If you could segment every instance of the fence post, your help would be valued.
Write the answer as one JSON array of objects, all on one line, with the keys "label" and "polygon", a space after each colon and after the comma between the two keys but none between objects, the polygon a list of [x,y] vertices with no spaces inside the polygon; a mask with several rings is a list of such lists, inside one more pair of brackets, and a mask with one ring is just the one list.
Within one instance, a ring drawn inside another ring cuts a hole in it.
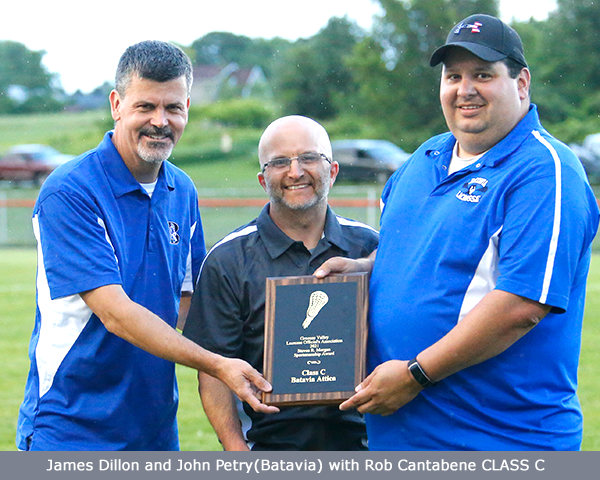
[{"label": "fence post", "polygon": [[373,187],[368,189],[367,193],[367,197],[369,204],[367,208],[367,224],[368,224],[378,229],[376,218],[377,213],[376,208],[374,204],[376,200],[376,189]]},{"label": "fence post", "polygon": [[0,191],[0,245],[5,245],[8,241],[8,213],[7,196],[5,192]]}]

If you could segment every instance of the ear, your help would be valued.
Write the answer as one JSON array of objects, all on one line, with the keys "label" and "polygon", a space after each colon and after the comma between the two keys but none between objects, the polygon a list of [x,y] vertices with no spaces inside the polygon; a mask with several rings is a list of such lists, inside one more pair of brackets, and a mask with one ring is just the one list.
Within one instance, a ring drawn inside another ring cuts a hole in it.
[{"label": "ear", "polygon": [[260,184],[266,192],[267,190],[265,178],[264,179],[264,174],[261,172],[260,171],[257,175],[258,180]]},{"label": "ear", "polygon": [[330,168],[330,189],[334,184],[336,179],[339,172],[339,163],[335,161],[332,161]]},{"label": "ear", "polygon": [[116,90],[112,90],[109,96],[109,98],[111,109],[111,114],[114,121],[117,121],[121,119],[120,112],[120,107],[122,102],[120,96]]},{"label": "ear", "polygon": [[191,102],[191,98],[189,97],[188,96],[186,104],[185,119],[185,125],[187,125],[189,120],[189,113]]},{"label": "ear", "polygon": [[516,79],[519,93],[519,99],[524,100],[529,97],[531,81],[531,74],[528,68],[523,68]]}]

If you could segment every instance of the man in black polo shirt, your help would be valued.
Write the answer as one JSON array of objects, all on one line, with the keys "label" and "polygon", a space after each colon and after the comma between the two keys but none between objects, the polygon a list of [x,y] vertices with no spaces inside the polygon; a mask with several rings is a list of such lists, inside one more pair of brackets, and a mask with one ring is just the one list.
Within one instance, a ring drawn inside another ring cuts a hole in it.
[{"label": "man in black polo shirt", "polygon": [[[278,119],[265,130],[259,144],[259,157],[261,168],[257,178],[269,196],[270,201],[255,220],[231,233],[213,247],[204,261],[183,334],[203,347],[228,357],[243,358],[261,372],[263,368],[265,281],[267,277],[310,275],[326,260],[335,256],[354,258],[367,257],[378,245],[378,233],[367,225],[337,216],[327,204],[328,193],[338,174],[339,166],[332,158],[331,147],[327,133],[321,125],[307,117],[291,116]],[[335,406],[282,407],[280,413],[268,416],[254,412],[246,403],[242,404],[222,382],[200,373],[200,394],[205,411],[225,450],[367,450],[367,441],[363,418],[356,411],[342,412]]]}]

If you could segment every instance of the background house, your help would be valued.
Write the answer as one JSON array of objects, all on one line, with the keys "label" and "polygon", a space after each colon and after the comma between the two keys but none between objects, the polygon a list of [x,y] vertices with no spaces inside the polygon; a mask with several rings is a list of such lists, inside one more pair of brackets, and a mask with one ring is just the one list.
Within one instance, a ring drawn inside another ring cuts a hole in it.
[{"label": "background house", "polygon": [[224,99],[256,97],[263,98],[271,98],[272,94],[270,86],[261,67],[256,65],[250,69],[241,69],[237,63],[233,62],[224,67],[209,65],[203,65],[195,66],[193,70],[194,76],[194,81],[191,92],[191,98],[192,104],[199,105],[211,103]]}]

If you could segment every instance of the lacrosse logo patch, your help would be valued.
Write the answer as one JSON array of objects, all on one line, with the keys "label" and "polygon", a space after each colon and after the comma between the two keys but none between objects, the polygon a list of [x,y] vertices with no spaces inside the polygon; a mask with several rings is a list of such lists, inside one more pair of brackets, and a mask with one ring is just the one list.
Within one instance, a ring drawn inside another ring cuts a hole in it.
[{"label": "lacrosse logo patch", "polygon": [[180,235],[178,234],[179,228],[178,224],[174,222],[170,221],[168,221],[169,232],[170,240],[170,244],[175,245],[179,244],[180,240]]},{"label": "lacrosse logo patch", "polygon": [[464,202],[475,203],[479,203],[482,195],[489,189],[488,184],[488,180],[484,178],[478,177],[480,178],[473,178],[469,181],[463,184],[459,192],[456,194],[456,198]]}]

